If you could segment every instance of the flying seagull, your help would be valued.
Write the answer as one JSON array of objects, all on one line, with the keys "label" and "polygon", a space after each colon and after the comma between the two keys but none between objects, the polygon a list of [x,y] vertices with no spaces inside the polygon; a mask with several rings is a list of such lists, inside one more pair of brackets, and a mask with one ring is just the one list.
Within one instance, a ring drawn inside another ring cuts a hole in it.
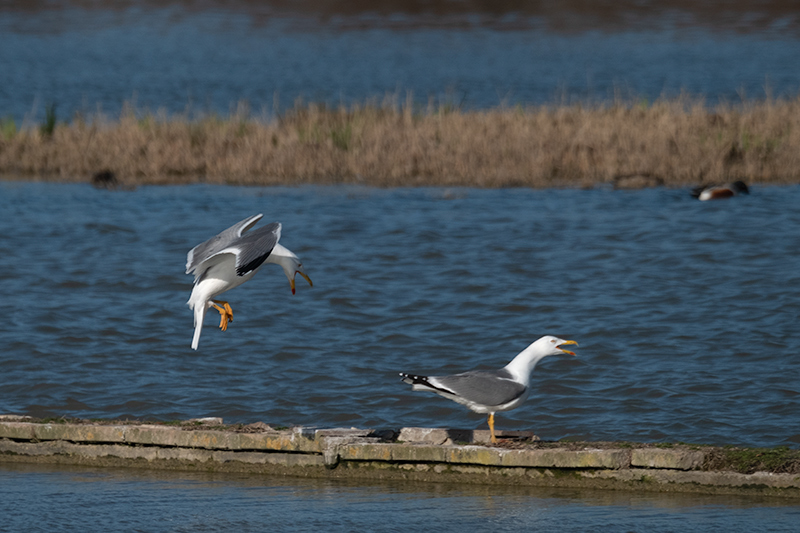
[{"label": "flying seagull", "polygon": [[447,376],[424,376],[400,373],[402,381],[412,385],[413,390],[431,391],[466,406],[476,413],[489,413],[488,420],[492,444],[497,442],[494,430],[494,412],[514,409],[526,399],[530,391],[529,385],[531,373],[538,362],[546,356],[563,353],[574,355],[576,354],[561,347],[567,345],[578,345],[574,340],[565,340],[551,336],[543,336],[520,353],[504,368],[497,370],[475,370]]},{"label": "flying seagull", "polygon": [[247,218],[191,249],[187,255],[186,274],[194,273],[194,287],[187,303],[194,312],[194,335],[191,348],[197,349],[206,311],[213,306],[221,314],[220,329],[225,331],[234,318],[229,302],[212,299],[220,294],[238,286],[253,277],[263,263],[272,263],[280,265],[289,280],[292,293],[295,293],[295,275],[300,274],[313,287],[311,279],[305,274],[299,258],[292,252],[278,243],[281,235],[281,223],[274,222],[253,231],[249,231],[264,215],[260,214]]}]

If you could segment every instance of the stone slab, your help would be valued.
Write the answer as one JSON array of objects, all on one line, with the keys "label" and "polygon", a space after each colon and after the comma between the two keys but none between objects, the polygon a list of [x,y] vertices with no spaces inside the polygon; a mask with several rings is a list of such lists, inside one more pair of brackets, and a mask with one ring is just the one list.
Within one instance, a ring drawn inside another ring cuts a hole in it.
[{"label": "stone slab", "polygon": [[619,469],[628,467],[630,463],[630,451],[622,449],[599,449],[571,450],[566,449],[559,449],[509,450],[502,457],[501,466],[548,468],[583,469]]},{"label": "stone slab", "polygon": [[703,492],[740,490],[750,493],[800,498],[800,475],[764,473],[746,474],[701,471],[706,452],[685,448],[576,448],[575,444],[561,448],[521,448],[447,444],[457,432],[413,427],[416,433],[400,432],[408,438],[428,438],[434,442],[382,442],[376,432],[354,428],[270,430],[253,433],[149,424],[76,424],[36,423],[6,419],[0,421],[0,461],[41,462],[103,466],[143,466],[151,468],[195,468],[249,472],[279,472],[283,475],[386,478],[426,481],[467,480],[492,484],[524,483],[541,485],[604,488],[634,488],[638,490]]},{"label": "stone slab", "polygon": [[[479,444],[489,444],[491,440],[490,430],[471,430],[442,428],[403,427],[397,438],[398,442],[437,444],[454,444],[458,443]],[[531,440],[540,440],[533,432],[525,431],[496,430],[495,434],[498,439]]]},{"label": "stone slab", "polygon": [[636,467],[662,469],[691,470],[701,467],[705,458],[705,452],[694,450],[681,450],[653,448],[641,448],[632,450],[631,457],[631,466]]},{"label": "stone slab", "polygon": [[152,446],[236,450],[253,450],[320,453],[320,443],[315,440],[315,433],[291,431],[267,431],[256,433],[240,433],[218,430],[189,429],[178,426],[166,426],[150,424],[124,425],[65,424],[17,422],[0,422],[0,438],[8,438],[18,440],[49,441],[58,440],[87,443],[122,443]]}]

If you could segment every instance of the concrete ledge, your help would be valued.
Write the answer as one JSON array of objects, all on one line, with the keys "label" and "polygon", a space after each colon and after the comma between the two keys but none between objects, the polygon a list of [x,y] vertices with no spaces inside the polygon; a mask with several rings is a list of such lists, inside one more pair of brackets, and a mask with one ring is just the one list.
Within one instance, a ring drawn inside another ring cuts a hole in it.
[{"label": "concrete ledge", "polygon": [[[686,447],[664,448],[642,445],[603,443],[565,444],[507,440],[501,445],[452,444],[453,436],[470,437],[473,442],[484,437],[474,432],[442,429],[406,428],[397,433],[393,431],[297,428],[279,431],[264,425],[254,427],[229,427],[197,425],[42,423],[11,420],[0,417],[0,461],[88,464],[98,466],[196,469],[269,473],[300,476],[393,479],[432,482],[470,482],[648,490],[753,493],[800,498],[800,475],[759,472],[750,474],[722,471],[702,471],[708,452]],[[400,442],[403,437],[418,439],[418,443]],[[533,437],[519,433],[508,437]]]},{"label": "concrete ledge", "polygon": [[[397,441],[408,443],[445,444],[463,443],[486,444],[490,444],[490,434],[489,430],[467,430],[436,428],[405,427],[401,429]],[[540,440],[533,432],[527,431],[511,431],[497,430],[495,435],[499,438],[508,438],[532,440]]]},{"label": "concrete ledge", "polygon": [[759,490],[770,488],[796,489],[800,488],[800,476],[791,474],[776,474],[765,472],[758,472],[751,474],[742,474],[734,472],[718,472],[659,470],[645,471],[632,469],[618,472],[612,476],[607,472],[596,472],[587,475],[592,477],[637,482],[648,484],[673,486],[664,490],[681,490],[675,485],[692,484],[701,487],[749,488]]},{"label": "concrete ledge", "polygon": [[695,451],[647,448],[648,449],[633,449],[631,455],[631,466],[639,467],[665,469],[688,470],[699,468],[702,464],[705,458],[705,454],[700,451]]},{"label": "concrete ledge", "polygon": [[[317,453],[321,452],[319,444],[314,438],[315,432],[305,436],[302,431],[270,431],[259,433],[237,433],[229,431],[195,429],[160,425],[110,425],[34,423],[0,421],[0,438],[20,440],[43,441],[58,440],[87,443],[113,443],[170,447],[240,450],[255,450]],[[332,430],[342,434],[348,430]],[[356,430],[360,435],[364,430]]]}]

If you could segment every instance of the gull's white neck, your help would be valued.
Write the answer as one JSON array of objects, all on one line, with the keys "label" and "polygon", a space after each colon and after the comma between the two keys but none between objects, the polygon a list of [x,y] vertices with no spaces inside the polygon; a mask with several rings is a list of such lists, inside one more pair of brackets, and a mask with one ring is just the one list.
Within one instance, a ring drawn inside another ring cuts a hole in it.
[{"label": "gull's white neck", "polygon": [[296,255],[288,249],[277,243],[265,261],[267,263],[272,263],[281,266],[290,282],[294,276],[297,262],[299,262]]},{"label": "gull's white neck", "polygon": [[271,252],[269,256],[267,257],[266,262],[277,264],[281,264],[281,260],[285,258],[295,257],[295,255],[289,250],[278,243],[276,243]]},{"label": "gull's white neck", "polygon": [[537,363],[543,358],[552,352],[546,350],[537,342],[533,343],[521,352],[504,368],[514,376],[514,380],[527,386],[530,380],[530,376]]}]

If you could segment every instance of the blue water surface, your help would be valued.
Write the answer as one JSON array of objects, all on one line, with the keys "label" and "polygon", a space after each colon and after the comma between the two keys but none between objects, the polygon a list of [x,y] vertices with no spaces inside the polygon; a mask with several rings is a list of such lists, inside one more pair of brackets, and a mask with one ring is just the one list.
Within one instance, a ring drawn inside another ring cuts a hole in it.
[{"label": "blue water surface", "polygon": [[[394,103],[412,102],[421,110],[432,104],[466,109],[579,102],[645,101],[687,93],[712,105],[768,97],[796,97],[800,89],[800,72],[796,67],[800,36],[779,24],[725,25],[721,28],[685,24],[678,12],[656,17],[657,23],[586,27],[578,31],[559,31],[556,26],[529,21],[516,29],[474,24],[452,24],[443,16],[438,24],[414,23],[391,25],[391,18],[348,17],[310,24],[295,16],[258,16],[222,5],[217,9],[192,10],[190,5],[138,6],[134,2],[111,9],[87,9],[73,2],[25,11],[0,10],[2,84],[0,88],[0,117],[14,119],[18,126],[31,127],[43,122],[46,110],[54,104],[57,119],[71,121],[77,114],[116,119],[126,103],[142,113],[163,110],[168,114],[228,114],[246,102],[245,112],[265,119],[294,106],[298,100],[333,105],[383,101],[387,94]],[[724,21],[724,8],[716,17]]]},{"label": "blue water surface", "polygon": [[[578,357],[549,357],[534,370],[531,397],[518,409],[498,415],[497,428],[533,430],[544,439],[664,441],[761,446],[796,445],[800,440],[800,336],[797,329],[800,295],[800,187],[753,187],[753,194],[715,203],[696,202],[683,190],[374,189],[342,187],[258,188],[205,186],[145,187],[129,192],[95,190],[87,185],[0,183],[0,272],[6,304],[0,331],[4,349],[0,354],[0,412],[32,415],[171,420],[220,415],[227,423],[261,421],[284,426],[399,428],[405,426],[487,427],[484,417],[437,396],[413,391],[399,380],[398,371],[435,374],[502,366],[540,335],[553,334],[580,342]],[[266,265],[250,282],[226,294],[236,318],[226,333],[209,314],[197,353],[190,349],[193,316],[186,305],[193,278],[184,274],[185,254],[194,245],[255,212],[283,223],[282,243],[301,257],[314,287],[299,278],[296,296],[278,266]]]},{"label": "blue water surface", "polygon": [[0,464],[0,531],[168,531],[172,532],[341,531],[450,531],[486,529],[496,532],[541,530],[575,532],[591,531],[716,532],[734,533],[796,531],[800,510],[792,501],[778,498],[637,493],[633,492],[440,484],[366,483],[355,484],[341,481],[290,479],[249,475],[92,469],[88,468]]}]

